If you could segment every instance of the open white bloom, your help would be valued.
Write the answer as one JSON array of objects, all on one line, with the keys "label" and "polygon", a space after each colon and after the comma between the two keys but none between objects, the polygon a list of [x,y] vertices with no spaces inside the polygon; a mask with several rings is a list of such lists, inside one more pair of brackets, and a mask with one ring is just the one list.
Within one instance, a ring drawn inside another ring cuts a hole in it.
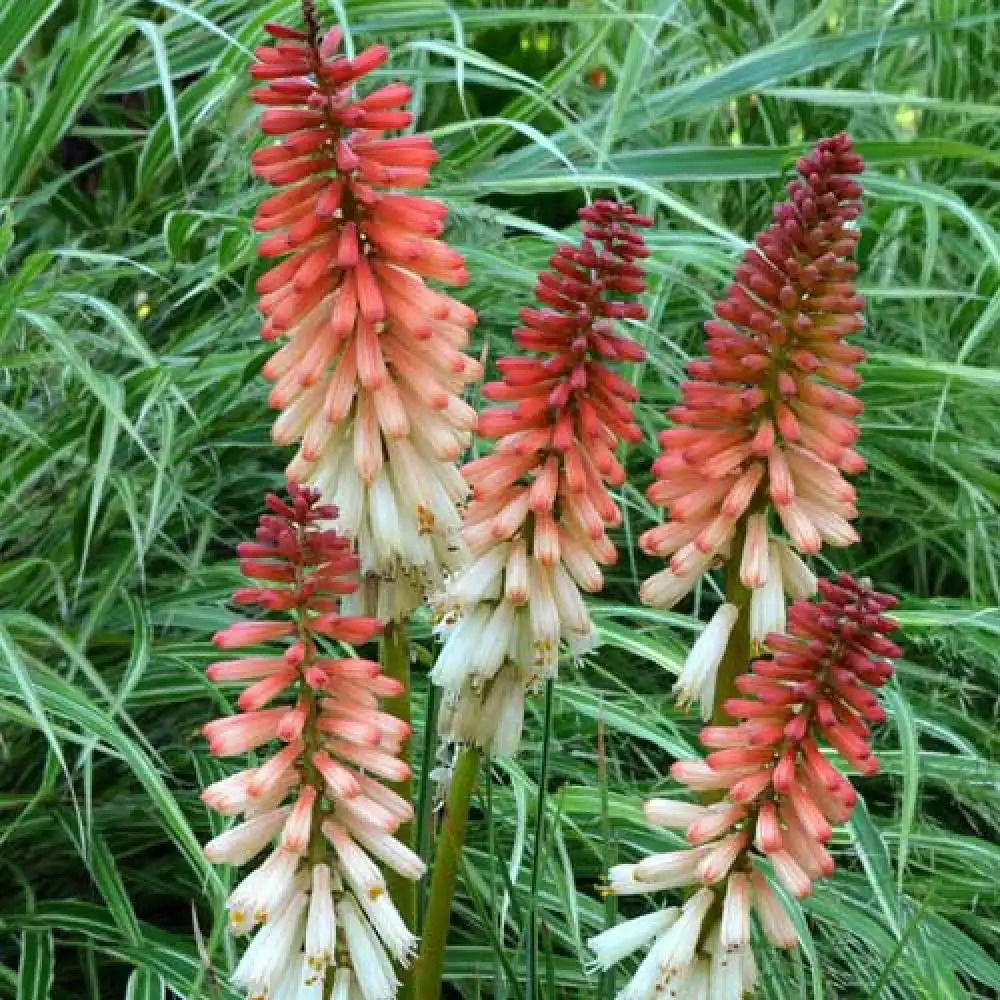
[{"label": "open white bloom", "polygon": [[739,947],[727,948],[725,941],[725,920],[719,925],[718,934],[714,930],[708,937],[707,945],[711,955],[709,966],[709,997],[713,1000],[741,1000],[753,990],[757,981],[757,969],[753,954],[748,942]]},{"label": "open white bloom", "polygon": [[699,702],[702,717],[706,722],[711,715],[718,670],[739,612],[734,604],[724,603],[717,610],[692,647],[673,689],[679,705],[683,707],[693,702]]},{"label": "open white bloom", "polygon": [[353,970],[365,1000],[391,1000],[395,997],[398,981],[383,945],[374,932],[352,896],[346,895],[337,905],[337,915],[343,930]]},{"label": "open white bloom", "polygon": [[752,639],[762,642],[770,632],[783,632],[786,624],[786,602],[783,584],[778,543],[772,540],[767,547],[767,574],[763,585],[752,591],[751,599],[751,613],[750,634]]},{"label": "open white bloom", "polygon": [[324,983],[322,979],[314,976],[303,958],[301,961],[294,961],[289,965],[273,993],[267,1000],[323,1000]]},{"label": "open white bloom", "polygon": [[782,585],[786,593],[793,599],[809,598],[817,593],[817,578],[804,561],[790,546],[780,539],[774,539],[772,543],[777,553],[781,570]]},{"label": "open white bloom", "polygon": [[248,1000],[268,1000],[274,988],[290,965],[297,962],[304,925],[303,915],[307,905],[305,893],[297,891],[274,921],[266,926],[254,937],[233,974],[233,981],[247,990]]},{"label": "open white bloom", "polygon": [[488,544],[454,577],[436,600],[438,619],[436,631],[444,643],[430,677],[446,693],[438,723],[442,736],[449,741],[473,743],[498,755],[515,755],[520,742],[526,694],[556,674],[561,643],[565,643],[572,655],[580,655],[594,646],[594,630],[576,578],[561,562],[549,565],[529,554],[522,539]]},{"label": "open white bloom", "polygon": [[682,908],[672,907],[629,920],[588,940],[587,944],[595,957],[592,969],[607,969],[651,941],[649,950],[631,979],[617,995],[618,1000],[742,1000],[755,986],[757,978],[756,966],[749,945],[749,878],[737,875],[735,889],[731,884],[724,902],[721,921],[706,926],[705,921],[715,899],[712,890],[703,888],[690,897]]},{"label": "open white bloom", "polygon": [[[704,887],[692,895],[680,909],[672,908],[626,922],[591,939],[588,944],[595,956],[595,966],[606,969],[652,939],[650,949],[630,981],[618,994],[618,1000],[662,1000],[665,985],[684,981],[696,961],[696,954],[705,917],[712,905],[714,893]],[[675,994],[666,993],[673,1000]]]},{"label": "open white bloom", "polygon": [[314,977],[321,977],[326,967],[332,963],[336,949],[336,922],[329,866],[321,863],[314,866],[312,870],[312,881],[305,937],[305,960],[308,968]]},{"label": "open white bloom", "polygon": [[260,814],[224,832],[204,846],[205,857],[213,863],[239,865],[245,864],[260,853],[272,840],[282,827],[291,807],[284,807]]},{"label": "open white bloom", "polygon": [[298,855],[279,847],[260,866],[248,874],[232,893],[227,903],[231,928],[237,934],[251,931],[258,923],[265,923],[280,910],[295,891],[295,876],[299,861]]},{"label": "open white bloom", "polygon": [[588,939],[587,946],[594,955],[594,967],[605,970],[611,967],[662,933],[675,923],[680,913],[679,907],[669,907],[620,923],[599,934]]}]

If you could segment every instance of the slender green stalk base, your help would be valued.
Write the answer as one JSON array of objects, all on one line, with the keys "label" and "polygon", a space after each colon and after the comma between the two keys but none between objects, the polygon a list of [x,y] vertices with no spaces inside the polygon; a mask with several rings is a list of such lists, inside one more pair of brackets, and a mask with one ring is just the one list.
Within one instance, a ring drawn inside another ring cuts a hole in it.
[{"label": "slender green stalk base", "polygon": [[[382,636],[381,663],[386,675],[402,683],[404,689],[400,695],[385,699],[383,709],[410,725],[411,721],[410,651],[407,633],[407,622],[389,622]],[[417,926],[417,886],[414,881],[403,877],[390,869],[386,871],[386,880],[390,895],[407,926],[415,931]],[[390,786],[409,803],[413,801],[412,777]],[[413,823],[403,824],[394,836],[412,849],[414,837]],[[404,1000],[412,994],[412,976],[408,971],[403,973],[400,997]],[[400,756],[409,763],[413,763],[408,746]]]},{"label": "slender green stalk base", "polygon": [[552,724],[554,681],[550,679],[546,681],[542,751],[537,790],[535,838],[528,905],[528,920],[526,961],[527,999],[536,1000],[539,976],[537,970],[538,934],[537,904],[541,871],[544,863],[543,853],[545,840],[546,802],[552,733]]},{"label": "slender green stalk base", "polygon": [[453,771],[446,801],[445,814],[437,842],[420,951],[415,967],[415,1000],[440,1000],[443,970],[457,873],[465,837],[471,800],[484,752],[478,747],[466,746],[459,752]]},{"label": "slender green stalk base", "polygon": [[738,610],[738,617],[732,630],[726,650],[718,670],[711,721],[713,725],[731,725],[736,721],[727,714],[723,707],[726,701],[737,694],[736,679],[748,670],[752,655],[751,628],[751,591],[743,585],[740,579],[740,562],[746,534],[746,518],[738,524],[732,546],[733,555],[726,566],[725,597],[727,602],[736,606]]}]

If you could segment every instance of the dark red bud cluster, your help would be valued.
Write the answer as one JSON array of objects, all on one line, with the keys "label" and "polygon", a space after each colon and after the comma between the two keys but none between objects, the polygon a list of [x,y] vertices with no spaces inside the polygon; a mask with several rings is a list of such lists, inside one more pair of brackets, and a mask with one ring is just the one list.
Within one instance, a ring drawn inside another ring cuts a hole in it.
[{"label": "dark red bud cluster", "polygon": [[[288,501],[274,494],[266,496],[266,505],[271,513],[260,516],[255,541],[238,545],[241,571],[246,577],[267,585],[239,588],[234,594],[234,601],[276,611],[297,611],[306,616],[309,628],[345,642],[356,643],[368,641],[382,629],[378,619],[345,617],[338,613],[340,596],[354,592],[358,585],[354,575],[360,560],[353,554],[350,540],[321,524],[337,517],[335,506],[321,503],[319,491],[290,484]],[[260,640],[294,632],[291,623],[252,622],[235,625],[217,634],[215,641],[220,646],[243,645],[242,639],[253,634],[253,627],[261,631]],[[293,658],[299,643],[288,651]]]}]

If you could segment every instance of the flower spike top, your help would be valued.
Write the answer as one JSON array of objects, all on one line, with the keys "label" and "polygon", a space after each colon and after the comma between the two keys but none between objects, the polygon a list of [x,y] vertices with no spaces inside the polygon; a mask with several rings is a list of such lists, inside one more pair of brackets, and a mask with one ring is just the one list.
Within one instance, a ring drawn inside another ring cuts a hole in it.
[{"label": "flower spike top", "polygon": [[620,523],[621,514],[607,487],[622,484],[626,475],[614,452],[619,440],[638,441],[641,436],[630,406],[638,397],[634,386],[611,368],[613,362],[642,360],[643,348],[614,328],[617,320],[645,318],[644,306],[630,298],[645,290],[644,272],[637,261],[649,254],[638,229],[653,222],[624,204],[602,200],[580,209],[584,237],[580,246],[560,245],[535,286],[542,307],[524,308],[514,339],[529,355],[498,360],[502,379],[484,385],[483,396],[502,405],[485,410],[478,419],[479,434],[496,440],[493,452],[466,465],[462,471],[473,490],[462,534],[472,553],[472,563],[451,581],[439,604],[447,639],[431,677],[453,695],[441,716],[446,735],[503,753],[515,752],[519,742],[525,689],[554,674],[562,638],[575,648],[590,641],[592,625],[580,591],[597,592],[603,585],[601,566],[614,562],[617,553],[605,530]]},{"label": "flower spike top", "polygon": [[215,645],[226,650],[280,641],[281,648],[213,663],[207,670],[212,681],[244,684],[237,715],[214,720],[203,728],[213,755],[234,757],[256,750],[263,761],[206,787],[201,798],[222,815],[243,817],[240,822],[205,845],[210,861],[243,866],[268,849],[270,854],[237,885],[227,903],[232,931],[241,935],[257,929],[232,977],[250,1000],[323,995],[324,983],[337,996],[358,995],[367,1000],[392,1000],[398,985],[392,962],[408,963],[416,943],[390,898],[379,862],[408,878],[420,878],[424,862],[392,834],[413,815],[412,805],[380,782],[405,779],[410,768],[399,756],[410,727],[378,707],[381,698],[400,693],[401,683],[384,675],[376,661],[343,656],[335,644],[363,644],[381,632],[379,620],[341,614],[339,604],[357,585],[349,576],[359,567],[348,540],[321,525],[336,517],[336,509],[320,503],[318,492],[291,485],[289,501],[270,495],[254,541],[240,545],[241,569],[255,584],[235,592],[234,601],[259,607],[275,616],[234,624],[216,634]]},{"label": "flower spike top", "polygon": [[670,998],[739,997],[753,988],[757,970],[750,947],[751,912],[755,913],[766,938],[776,947],[793,948],[799,941],[794,925],[764,873],[765,858],[778,881],[793,898],[809,895],[814,879],[832,874],[834,862],[826,846],[834,825],[848,821],[857,797],[850,782],[819,749],[826,741],[864,775],[874,774],[879,765],[870,747],[871,726],[886,717],[871,688],[881,687],[893,672],[887,660],[902,653],[885,635],[899,626],[885,614],[895,606],[895,599],[841,573],[834,581],[819,580],[820,601],[797,600],[788,611],[788,633],[767,636],[768,658],[759,659],[736,683],[744,697],[730,699],[725,708],[737,724],[702,729],[701,741],[710,751],[705,761],[677,761],[672,775],[709,804],[657,798],[644,804],[649,822],[685,830],[689,849],[648,856],[638,863],[618,865],[609,872],[610,890],[617,894],[638,894],[690,885],[700,887],[681,910],[673,907],[625,922],[589,940],[598,967],[607,968],[648,942],[652,942],[648,955],[620,997],[624,1000],[654,1000],[668,984]]},{"label": "flower spike top", "polygon": [[779,599],[760,597],[776,611],[770,615],[759,609],[758,640],[771,628],[781,628],[781,588],[797,597],[810,575],[791,548],[778,538],[769,544],[771,510],[775,511],[793,548],[806,554],[818,552],[824,542],[839,547],[858,540],[853,526],[855,490],[843,476],[864,470],[864,461],[852,447],[860,432],[854,421],[863,406],[852,393],[862,382],[854,367],[865,353],[844,339],[861,328],[863,299],[855,293],[853,254],[861,234],[853,225],[861,211],[861,185],[853,178],[864,168],[847,135],[821,140],[797,165],[799,178],[788,185],[788,200],[774,207],[774,221],[746,252],[716,316],[706,323],[708,357],[688,364],[690,380],[682,384],[682,402],[668,413],[674,425],[659,435],[663,453],[654,465],[650,499],[670,510],[667,522],[646,532],[639,541],[646,553],[671,558],[669,567],[646,580],[641,592],[644,602],[670,607],[690,591],[702,574],[718,559],[738,558],[743,585],[757,591],[777,586]]},{"label": "flower spike top", "polygon": [[461,397],[465,386],[481,377],[481,365],[463,353],[474,311],[425,283],[427,279],[455,285],[468,280],[462,257],[439,239],[447,209],[441,202],[404,192],[425,185],[436,155],[426,135],[384,136],[411,123],[409,87],[396,81],[356,98],[355,85],[389,58],[385,46],[373,45],[351,59],[336,54],[343,34],[335,27],[320,40],[314,9],[306,3],[308,31],[266,24],[276,44],[258,48],[250,74],[262,83],[251,95],[262,107],[261,130],[279,141],[255,151],[251,160],[256,174],[282,190],[258,205],[254,226],[269,235],[258,246],[262,258],[283,258],[257,280],[264,339],[284,341],[265,366],[264,374],[275,383],[268,400],[281,412],[272,429],[275,443],[299,445],[287,473],[292,481],[311,484],[340,509],[342,531],[356,540],[365,581],[354,601],[386,620],[406,615],[459,562],[457,509],[467,490],[455,464],[468,444],[477,415]]}]

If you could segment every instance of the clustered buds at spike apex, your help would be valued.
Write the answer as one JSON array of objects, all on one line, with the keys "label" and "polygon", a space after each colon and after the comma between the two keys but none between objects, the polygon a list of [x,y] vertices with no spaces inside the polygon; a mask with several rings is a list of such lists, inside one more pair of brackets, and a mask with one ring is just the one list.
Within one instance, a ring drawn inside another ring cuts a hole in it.
[{"label": "clustered buds at spike apex", "polygon": [[445,644],[431,677],[451,694],[441,714],[442,733],[452,740],[471,742],[500,754],[515,753],[520,739],[525,691],[555,674],[561,639],[576,653],[592,643],[592,624],[580,591],[597,592],[603,585],[601,565],[613,562],[617,553],[605,530],[620,523],[621,514],[607,487],[623,484],[626,473],[614,453],[619,440],[638,441],[642,435],[631,414],[637,389],[609,366],[609,362],[642,360],[643,348],[615,330],[615,320],[645,318],[644,306],[630,298],[645,290],[644,271],[636,261],[649,253],[637,228],[653,222],[624,204],[601,200],[579,210],[584,235],[580,246],[559,245],[535,287],[543,307],[521,309],[522,325],[513,334],[520,347],[536,356],[503,358],[497,363],[503,379],[483,386],[484,397],[502,404],[480,414],[478,433],[498,440],[492,452],[462,468],[472,490],[462,534],[473,555],[470,564],[454,577],[437,602]]},{"label": "clustered buds at spike apex", "polygon": [[253,224],[268,235],[258,246],[263,258],[284,258],[257,281],[265,340],[285,339],[263,370],[275,384],[268,399],[281,412],[272,429],[277,444],[300,443],[288,470],[290,480],[314,486],[340,509],[342,530],[357,543],[364,581],[351,606],[389,620],[406,615],[461,562],[458,507],[467,491],[455,463],[468,445],[477,414],[461,397],[465,386],[481,378],[481,365],[463,353],[476,313],[450,296],[426,286],[425,278],[458,285],[468,280],[462,257],[439,239],[447,209],[441,202],[392,190],[423,187],[436,155],[426,135],[383,136],[410,123],[410,88],[394,82],[356,98],[354,84],[389,58],[385,46],[373,45],[352,59],[336,55],[342,32],[334,27],[321,42],[303,32],[273,24],[264,26],[278,43],[257,49],[251,75],[265,84],[251,92],[262,107],[261,131],[280,140],[252,155],[255,173],[283,190],[259,204]]},{"label": "clustered buds at spike apex", "polygon": [[820,580],[818,601],[797,600],[789,610],[787,633],[767,636],[770,658],[760,659],[736,682],[743,696],[726,702],[726,711],[740,722],[731,726],[708,726],[700,737],[710,752],[704,761],[678,761],[672,775],[695,792],[721,795],[709,805],[654,798],[644,806],[649,822],[685,829],[690,849],[647,857],[638,863],[615,866],[609,874],[610,890],[619,894],[636,894],[689,885],[702,885],[683,910],[703,909],[693,902],[707,892],[722,902],[713,911],[718,925],[690,920],[681,943],[677,908],[665,910],[658,921],[649,915],[619,925],[589,941],[599,967],[607,968],[651,940],[651,949],[630,984],[618,995],[623,1000],[692,1000],[708,996],[738,1000],[753,987],[756,976],[750,945],[750,915],[755,912],[765,937],[776,947],[791,948],[799,941],[794,925],[761,869],[766,857],[778,881],[794,897],[808,896],[814,879],[831,874],[835,863],[826,847],[834,824],[847,822],[857,798],[850,781],[821,753],[823,740],[863,774],[872,775],[879,767],[870,745],[870,725],[886,717],[871,688],[881,687],[893,672],[888,660],[902,653],[885,635],[899,626],[887,613],[897,601],[842,573],[834,581]]},{"label": "clustered buds at spike apex", "polygon": [[391,901],[378,861],[407,878],[418,879],[425,869],[422,860],[392,834],[413,815],[413,806],[379,781],[401,781],[410,771],[399,755],[410,727],[378,706],[383,697],[399,694],[403,685],[382,673],[378,662],[340,655],[327,643],[365,644],[382,630],[378,619],[342,615],[339,600],[357,587],[350,577],[359,566],[348,539],[321,526],[337,516],[334,507],[321,504],[318,492],[291,485],[289,501],[270,494],[254,541],[240,545],[241,569],[255,584],[237,591],[234,600],[281,614],[280,618],[237,623],[215,634],[214,643],[222,649],[240,648],[277,639],[286,640],[281,649],[213,663],[206,672],[212,681],[247,684],[238,700],[240,714],[218,719],[203,727],[213,755],[242,755],[277,741],[284,745],[258,766],[233,774],[205,788],[201,798],[214,810],[243,820],[205,845],[210,862],[243,865],[271,847],[269,856],[237,885],[227,903],[231,926],[237,934],[258,929],[232,976],[250,1000],[312,1000],[322,995],[359,996],[366,1000],[392,1000],[398,987],[393,961],[405,965],[413,955],[415,939]]},{"label": "clustered buds at spike apex", "polygon": [[[652,501],[669,509],[669,520],[641,536],[640,545],[649,554],[670,558],[670,567],[647,579],[640,593],[645,603],[670,607],[690,591],[702,574],[718,559],[738,559],[743,583],[767,606],[759,609],[758,628],[782,625],[773,595],[758,595],[770,580],[777,587],[776,566],[798,559],[783,542],[777,552],[768,543],[771,505],[792,544],[802,554],[816,553],[824,543],[840,547],[858,540],[853,526],[855,491],[842,474],[862,472],[865,463],[852,447],[860,432],[854,420],[863,408],[852,392],[862,382],[854,367],[865,353],[844,339],[861,328],[862,298],[855,293],[853,254],[861,234],[853,224],[861,212],[861,185],[851,176],[862,172],[863,163],[845,134],[821,140],[797,165],[800,178],[788,185],[789,200],[774,207],[774,222],[747,251],[724,300],[715,307],[716,318],[706,323],[708,358],[690,362],[681,404],[668,411],[674,425],[659,435],[663,453],[653,466],[655,481],[647,493]],[[731,551],[739,523],[747,519],[741,552]]]}]

